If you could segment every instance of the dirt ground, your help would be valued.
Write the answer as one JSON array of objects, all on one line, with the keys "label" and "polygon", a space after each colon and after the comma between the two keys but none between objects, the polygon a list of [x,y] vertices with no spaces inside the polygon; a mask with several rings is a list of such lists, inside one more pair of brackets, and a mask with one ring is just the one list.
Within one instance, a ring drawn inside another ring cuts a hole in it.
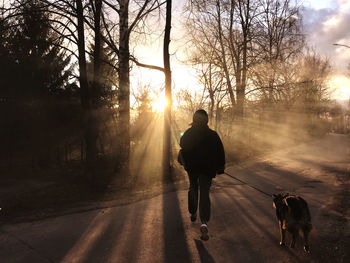
[{"label": "dirt ground", "polygon": [[[187,182],[183,181],[177,184],[159,185],[149,191],[137,192],[127,196],[124,194],[96,202],[87,201],[77,206],[50,212],[38,216],[39,220],[29,216],[30,221],[3,221],[0,231],[0,258],[8,262],[205,262],[348,262],[350,242],[349,212],[350,188],[350,137],[343,135],[329,135],[325,138],[267,155],[262,158],[239,165],[227,167],[226,171],[247,183],[246,185],[225,175],[216,176],[211,189],[212,217],[209,226],[210,241],[204,242],[199,239],[199,222],[193,225],[189,221],[187,209]],[[248,183],[268,193],[288,192],[300,195],[309,203],[313,224],[313,229],[310,236],[311,254],[306,254],[302,249],[302,242],[300,238],[295,249],[278,247],[279,235],[277,223],[272,205],[272,199],[249,187]],[[5,208],[0,213],[7,213]]]}]

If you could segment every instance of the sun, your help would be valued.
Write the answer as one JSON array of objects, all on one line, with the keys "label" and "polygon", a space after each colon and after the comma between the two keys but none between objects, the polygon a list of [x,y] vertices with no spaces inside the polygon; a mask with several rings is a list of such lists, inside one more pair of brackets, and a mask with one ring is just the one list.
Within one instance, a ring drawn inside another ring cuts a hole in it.
[{"label": "sun", "polygon": [[163,96],[159,96],[157,97],[153,100],[151,104],[152,108],[152,111],[158,113],[164,112],[165,109],[168,103],[167,102],[166,98]]},{"label": "sun", "polygon": [[332,87],[334,91],[333,96],[336,99],[342,100],[346,100],[350,99],[350,79],[344,76],[337,76],[333,78],[332,78],[330,82],[331,86]]}]

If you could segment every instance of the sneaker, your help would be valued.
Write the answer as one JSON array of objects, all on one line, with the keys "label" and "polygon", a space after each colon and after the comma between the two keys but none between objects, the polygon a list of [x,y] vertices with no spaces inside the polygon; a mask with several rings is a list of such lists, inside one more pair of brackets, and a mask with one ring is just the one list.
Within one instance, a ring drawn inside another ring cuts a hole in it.
[{"label": "sneaker", "polygon": [[191,223],[195,223],[197,218],[197,215],[195,214],[191,214],[190,218],[191,222]]},{"label": "sneaker", "polygon": [[207,241],[209,238],[208,232],[208,228],[207,224],[203,223],[200,228],[201,234],[202,234],[200,238],[205,241]]}]

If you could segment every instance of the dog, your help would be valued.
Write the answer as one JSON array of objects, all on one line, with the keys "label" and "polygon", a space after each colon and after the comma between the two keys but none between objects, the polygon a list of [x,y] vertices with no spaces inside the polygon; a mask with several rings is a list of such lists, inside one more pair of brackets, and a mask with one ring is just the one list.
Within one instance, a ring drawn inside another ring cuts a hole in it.
[{"label": "dog", "polygon": [[292,240],[290,245],[291,249],[295,247],[295,243],[298,236],[300,229],[303,233],[304,241],[304,248],[305,252],[310,253],[309,238],[309,234],[312,228],[311,220],[311,216],[309,210],[307,202],[302,198],[298,196],[287,194],[273,194],[273,206],[276,210],[276,214],[278,221],[280,229],[280,235],[281,239],[280,244],[281,246],[285,246],[285,242],[286,230],[292,234]]}]

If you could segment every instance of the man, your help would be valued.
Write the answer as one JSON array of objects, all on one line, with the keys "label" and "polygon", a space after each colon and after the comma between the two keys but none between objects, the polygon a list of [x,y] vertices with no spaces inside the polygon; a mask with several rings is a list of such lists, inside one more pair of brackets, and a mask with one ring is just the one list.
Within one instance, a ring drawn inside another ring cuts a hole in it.
[{"label": "man", "polygon": [[208,127],[208,115],[205,110],[200,109],[194,113],[192,126],[185,132],[181,138],[180,143],[181,148],[178,159],[188,173],[190,184],[188,195],[188,210],[191,215],[190,219],[193,224],[197,218],[198,196],[198,185],[200,190],[199,207],[199,213],[202,224],[200,228],[202,240],[209,240],[208,229],[208,222],[210,218],[210,201],[209,192],[212,180],[216,175],[224,173],[225,163],[225,156],[222,141],[216,132]]}]

